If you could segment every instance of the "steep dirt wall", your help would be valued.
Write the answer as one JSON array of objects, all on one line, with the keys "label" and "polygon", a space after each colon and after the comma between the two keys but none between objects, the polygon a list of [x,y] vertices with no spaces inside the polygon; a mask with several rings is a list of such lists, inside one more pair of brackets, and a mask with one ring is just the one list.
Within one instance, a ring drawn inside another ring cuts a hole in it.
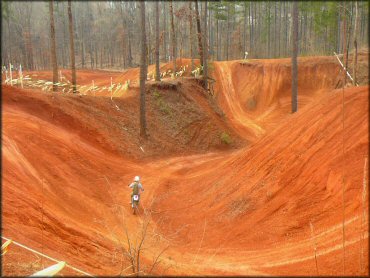
[{"label": "steep dirt wall", "polygon": [[[249,140],[252,141],[261,136],[278,125],[280,121],[290,114],[291,108],[291,63],[290,59],[277,59],[275,60],[250,60],[246,62],[235,61],[229,62],[215,62],[215,77],[217,81],[215,86],[218,101],[233,125],[240,132]],[[340,67],[333,57],[305,57],[298,60],[299,65],[298,82],[298,107],[300,109],[316,98],[341,85],[339,77]]]}]

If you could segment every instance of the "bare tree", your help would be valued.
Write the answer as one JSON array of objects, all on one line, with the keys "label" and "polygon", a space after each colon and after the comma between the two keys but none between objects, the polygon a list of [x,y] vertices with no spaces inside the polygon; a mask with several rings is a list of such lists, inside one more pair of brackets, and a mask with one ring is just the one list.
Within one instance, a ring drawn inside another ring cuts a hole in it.
[{"label": "bare tree", "polygon": [[196,18],[197,28],[198,41],[199,51],[200,59],[200,63],[203,67],[203,60],[204,62],[203,54],[202,37],[201,30],[200,19],[198,7],[198,1],[196,0],[195,3]]},{"label": "bare tree", "polygon": [[[342,14],[343,26],[342,24],[343,30],[343,64],[346,68],[347,70],[347,45],[346,40],[347,34],[346,30],[347,28],[346,23],[347,25],[346,18],[346,5],[345,1],[343,1],[342,6]],[[346,70],[344,70],[344,81],[346,84],[346,79],[347,75],[346,74]]]},{"label": "bare tree", "polygon": [[146,54],[147,50],[146,39],[145,14],[145,2],[141,0],[140,4],[141,24],[141,50],[140,73],[140,134],[143,138],[147,138],[146,128],[145,105],[145,82],[147,77]]},{"label": "bare tree", "polygon": [[226,34],[227,32],[226,37],[226,60],[229,60],[229,46],[230,38],[229,40],[230,34],[230,8],[231,4],[229,3],[227,3],[227,27]]},{"label": "bare tree", "polygon": [[160,44],[159,41],[159,2],[157,1],[155,5],[156,5],[155,10],[156,8],[156,27],[155,25],[156,31],[156,47],[155,54],[156,72],[155,79],[156,81],[160,81],[160,74],[159,49]]},{"label": "bare tree", "polygon": [[26,19],[27,24],[26,25],[25,33],[24,33],[26,49],[26,55],[28,58],[28,68],[33,71],[34,67],[33,50],[33,46],[31,32],[31,21],[32,9],[32,5],[26,5],[28,6],[27,8],[29,9],[27,18]]},{"label": "bare tree", "polygon": [[132,7],[132,3],[130,2],[126,4],[129,5],[128,12],[129,10],[129,17],[131,20],[129,21],[128,28],[128,33],[127,37],[128,41],[128,58],[127,56],[128,62],[128,66],[131,67],[133,66],[132,46],[132,28],[130,23],[134,20],[131,19],[133,19],[132,12],[133,14]]},{"label": "bare tree", "polygon": [[56,52],[55,30],[54,19],[54,14],[53,7],[54,1],[52,0],[49,2],[49,6],[50,26],[50,36],[51,52],[50,50],[51,58],[51,62],[53,70],[53,91],[55,92],[57,91],[57,87],[56,83],[58,83],[58,70]]},{"label": "bare tree", "polygon": [[[240,57],[240,52],[249,48],[254,51],[249,54],[254,58],[262,58],[269,53],[271,57],[291,56],[292,32],[291,7],[293,3],[288,1],[281,4],[256,1],[239,2],[225,1],[207,1],[207,40],[209,53],[213,55],[213,47],[218,60]],[[76,66],[104,67],[121,65],[125,68],[138,66],[140,62],[140,47],[134,47],[140,43],[140,4],[134,1],[90,1],[84,2],[73,2],[73,11],[77,16],[73,18],[74,49]],[[360,2],[342,3],[333,5],[324,2],[300,3],[301,9],[298,32],[301,36],[298,47],[300,52],[306,55],[331,55],[332,44],[341,53],[345,52],[344,65],[348,64],[347,53],[356,40],[357,49],[368,44],[368,17],[367,6]],[[42,23],[46,16],[49,21],[49,5],[39,1],[2,1],[3,26],[2,55],[3,63],[21,64],[24,69],[30,70],[35,69],[40,70],[49,68],[52,64],[50,52],[51,47],[49,34],[50,26]],[[205,50],[204,48],[203,21],[204,16],[203,1],[191,1],[186,4],[173,1],[169,9],[170,2],[160,1],[159,8],[161,18],[160,48],[160,58],[168,62],[173,56],[173,43],[171,39],[175,39],[175,59],[185,53],[189,56],[198,57],[203,67]],[[54,12],[55,44],[59,67],[69,67],[70,60],[68,36],[69,29],[67,7],[67,1],[53,1]],[[149,50],[151,60],[155,60],[155,40],[156,21],[155,2],[152,9],[147,4],[147,37],[153,47]],[[173,14],[174,33],[171,38],[171,10]],[[200,4],[194,9],[194,2]],[[322,11],[327,11],[324,17]],[[184,20],[184,16],[190,16]],[[194,17],[190,17],[193,12]]]},{"label": "bare tree", "polygon": [[208,73],[207,60],[208,56],[207,37],[207,1],[205,1],[204,4],[204,26],[203,30],[204,38],[203,42],[204,48],[203,46],[204,51],[203,60],[204,58],[203,65],[203,76],[204,88],[207,89],[208,87],[208,81],[207,83]]},{"label": "bare tree", "polygon": [[292,13],[293,15],[292,38],[293,36],[292,45],[292,113],[296,112],[298,108],[298,67],[297,63],[298,47],[298,4],[295,0],[295,2],[293,2],[293,9]]},{"label": "bare tree", "polygon": [[193,49],[193,45],[192,41],[194,36],[193,33],[193,28],[192,15],[193,17],[192,10],[192,3],[193,2],[189,1],[189,29],[190,27],[189,34],[190,34],[189,37],[190,57],[191,55],[191,70],[194,70],[194,60]]},{"label": "bare tree", "polygon": [[[168,242],[166,247],[155,250],[159,246],[154,246],[148,242],[149,239],[152,243],[154,238],[158,244],[157,234],[156,232],[152,233],[149,230],[151,215],[148,211],[144,210],[143,220],[141,224],[137,229],[136,237],[131,236],[136,233],[129,233],[123,214],[122,209],[120,209],[120,213],[123,220],[123,228],[126,238],[122,242],[118,235],[114,233],[112,227],[108,227],[104,221],[103,222],[105,227],[118,244],[123,257],[126,257],[129,263],[129,265],[124,268],[123,261],[121,263],[121,267],[119,275],[122,275],[125,270],[131,269],[132,273],[128,274],[139,276],[140,274],[144,275],[148,274],[152,274],[155,269],[161,262],[161,258],[163,254],[170,247]],[[151,263],[142,263],[143,252],[146,251],[147,255],[149,250],[153,253],[154,257]]]},{"label": "bare tree", "polygon": [[118,5],[120,9],[120,13],[122,26],[122,45],[123,63],[123,67],[126,68],[127,64],[126,62],[127,58],[125,54],[127,52],[126,45],[126,39],[128,35],[126,24],[127,20],[123,10],[123,3],[121,2],[117,2],[117,6]]},{"label": "bare tree", "polygon": [[73,93],[77,93],[76,82],[76,74],[75,61],[74,42],[73,24],[72,17],[72,13],[71,0],[68,0],[68,8],[69,26],[70,46],[70,57],[71,63],[72,77],[72,81]]},{"label": "bare tree", "polygon": [[170,10],[171,24],[171,28],[172,46],[172,56],[174,68],[173,69],[174,73],[177,71],[176,66],[176,40],[174,24],[173,6],[173,1],[171,0],[169,3]]},{"label": "bare tree", "polygon": [[357,53],[357,34],[358,18],[359,20],[358,13],[358,3],[356,0],[355,5],[355,13],[354,38],[354,50],[353,67],[353,76],[354,74],[353,82],[355,86],[357,83],[357,58],[358,60]]},{"label": "bare tree", "polygon": [[162,3],[163,7],[163,45],[164,61],[166,62],[168,58],[167,47],[168,43],[167,45],[167,10],[166,12],[167,1],[163,1]]},{"label": "bare tree", "polygon": [[[138,225],[134,233],[128,231],[125,219],[126,219],[122,206],[119,206],[114,196],[111,192],[111,185],[107,177],[103,176],[107,180],[108,192],[113,204],[117,205],[113,215],[117,218],[117,222],[123,225],[118,227],[119,231],[123,231],[125,234],[120,236],[114,232],[117,227],[108,226],[104,219],[101,222],[114,240],[118,244],[118,248],[122,253],[120,270],[119,275],[123,275],[124,271],[131,269],[132,273],[127,276],[143,274],[152,274],[155,268],[161,261],[160,259],[163,253],[169,248],[171,239],[165,238],[160,235],[157,230],[157,224],[153,227],[152,231],[149,231],[151,219],[152,219],[153,205],[155,201],[155,196],[151,201],[147,207],[140,211],[142,221],[140,226]],[[145,250],[147,255],[151,252],[154,256],[151,264],[146,263],[142,265],[141,259]],[[163,238],[167,243],[165,248],[159,248],[159,243]],[[124,268],[123,261],[123,257],[128,258],[129,265]]]}]

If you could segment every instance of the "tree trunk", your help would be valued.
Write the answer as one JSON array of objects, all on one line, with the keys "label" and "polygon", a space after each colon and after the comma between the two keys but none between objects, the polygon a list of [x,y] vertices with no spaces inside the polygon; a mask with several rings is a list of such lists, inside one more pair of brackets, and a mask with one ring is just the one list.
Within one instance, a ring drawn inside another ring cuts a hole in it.
[{"label": "tree trunk", "polygon": [[[236,17],[235,10],[236,12],[235,4],[232,2],[230,2],[232,6],[232,21],[231,36],[233,39],[233,35],[237,32],[235,32],[236,28]],[[235,55],[235,49],[237,49],[237,47],[235,47],[235,43],[232,43],[230,49],[231,47],[231,59],[234,59]],[[240,37],[240,31],[239,33],[239,39]]]},{"label": "tree trunk", "polygon": [[307,53],[307,44],[308,40],[307,33],[307,27],[308,23],[307,16],[307,11],[305,11],[304,14],[304,23],[303,34],[302,39],[303,37],[302,41],[307,42],[303,44],[302,45],[301,53]]},{"label": "tree trunk", "polygon": [[100,67],[102,70],[103,66],[103,47],[101,42],[100,44]]},{"label": "tree trunk", "polygon": [[358,18],[359,20],[358,13],[358,3],[356,0],[355,5],[355,13],[354,38],[354,50],[353,67],[353,76],[354,74],[353,81],[354,79],[353,84],[356,85],[357,83],[357,58],[358,60],[357,53],[357,34]]},{"label": "tree trunk", "polygon": [[218,62],[220,59],[220,49],[219,36],[220,38],[219,33],[219,21],[217,18],[216,23],[216,44],[217,46],[216,51],[216,55]]},{"label": "tree trunk", "polygon": [[351,11],[349,20],[348,29],[346,31],[348,35],[347,39],[346,54],[345,52],[346,58],[346,62],[345,66],[348,72],[348,58],[350,50],[350,44],[352,31],[352,27],[353,11],[353,2],[351,2]]},{"label": "tree trunk", "polygon": [[85,57],[84,46],[83,37],[81,37],[81,67],[84,68],[85,68]]},{"label": "tree trunk", "polygon": [[98,66],[98,50],[97,43],[94,44],[95,59],[95,68],[99,67]]},{"label": "tree trunk", "polygon": [[157,0],[155,4],[157,6],[155,7],[156,13],[156,17],[155,21],[156,27],[156,50],[155,54],[156,72],[155,80],[158,81],[160,81],[160,70],[159,53],[159,45],[160,47],[159,40],[159,3]]},{"label": "tree trunk", "polygon": [[111,48],[110,46],[111,61],[111,67],[114,67],[115,60],[114,59],[115,49],[114,45],[116,44],[113,43],[113,39],[112,37]]},{"label": "tree trunk", "polygon": [[252,3],[254,2],[249,2],[249,23],[250,27],[249,38],[249,52],[252,52],[253,54],[252,49],[253,32],[253,27],[252,10]]},{"label": "tree trunk", "polygon": [[126,50],[126,39],[128,35],[127,33],[126,22],[126,18],[123,11],[122,3],[121,2],[118,4],[120,8],[120,13],[122,20],[122,40],[123,64],[123,68],[127,68],[126,59],[127,56],[125,55],[127,51]]},{"label": "tree trunk", "polygon": [[268,31],[268,48],[267,46],[268,51],[267,55],[269,59],[271,56],[271,46],[270,31],[271,21],[270,6],[270,2],[268,1],[266,5],[267,5],[268,13],[267,11],[268,19],[268,27],[267,25]]},{"label": "tree trunk", "polygon": [[277,37],[278,33],[277,28],[277,2],[275,2],[274,5],[274,31],[273,42],[274,46],[273,49],[274,49],[273,53],[273,57],[276,58],[277,54]]},{"label": "tree trunk", "polygon": [[177,71],[176,66],[176,38],[174,29],[174,23],[173,6],[173,1],[171,0],[169,3],[170,11],[171,25],[171,29],[172,47],[172,52],[173,68],[174,73]]},{"label": "tree trunk", "polygon": [[53,4],[54,4],[53,0],[49,1],[49,6],[50,26],[50,40],[51,48],[50,53],[51,61],[53,72],[53,91],[56,92],[58,87],[57,87],[56,83],[58,83],[58,70],[57,61],[56,50],[55,31],[54,19]]},{"label": "tree trunk", "polygon": [[256,50],[258,34],[257,16],[257,5],[254,1],[254,16],[253,20],[254,24],[253,31],[253,45],[252,43],[253,51],[253,58],[256,58],[257,50]]},{"label": "tree trunk", "polygon": [[213,57],[210,59],[214,60],[213,42],[213,32],[211,31],[212,21],[212,10],[210,9],[208,9],[208,53],[208,57]]},{"label": "tree trunk", "polygon": [[247,2],[244,2],[244,13],[243,30],[243,53],[242,57],[244,57],[246,50],[247,52],[246,47],[246,39],[247,23]]},{"label": "tree trunk", "polygon": [[183,32],[181,30],[183,29],[181,25],[180,27],[181,22],[180,20],[176,26],[176,33],[180,39],[179,47],[178,48],[176,43],[176,50],[178,54],[179,52],[179,58],[180,64],[181,64],[183,53]]},{"label": "tree trunk", "polygon": [[298,67],[297,63],[298,49],[298,4],[295,0],[295,2],[293,2],[293,9],[292,16],[293,14],[292,39],[292,91],[292,113],[295,113],[298,109]]},{"label": "tree trunk", "polygon": [[10,17],[8,14],[7,18],[8,34],[8,38],[9,42],[8,46],[9,54],[9,59],[8,64],[12,62],[12,45],[11,41],[12,41],[10,34],[11,34],[10,25]]},{"label": "tree trunk", "polygon": [[73,23],[72,19],[72,15],[71,0],[68,0],[68,9],[69,25],[70,45],[70,53],[71,59],[70,57],[71,62],[72,78],[73,93],[77,93],[76,82],[76,75],[75,60],[74,41]]},{"label": "tree trunk", "polygon": [[25,36],[26,46],[27,58],[28,68],[29,70],[33,70],[34,69],[33,62],[33,47],[31,33],[31,20],[29,17],[27,20],[26,34]]},{"label": "tree trunk", "polygon": [[285,56],[287,56],[289,49],[289,36],[288,32],[289,28],[288,15],[287,11],[289,7],[289,3],[285,2],[284,3],[285,20]]},{"label": "tree trunk", "polygon": [[279,2],[279,15],[278,13],[279,18],[278,23],[279,21],[278,34],[278,56],[280,59],[281,53],[280,55],[281,51],[280,45],[281,37],[281,5],[282,7],[281,2]]},{"label": "tree trunk", "polygon": [[[133,66],[132,49],[131,48],[131,26],[132,20],[130,20],[128,26],[127,32],[128,46],[128,56],[127,58],[128,66],[131,67]],[[131,12],[131,7],[129,7],[129,18],[132,19]]]},{"label": "tree trunk", "polygon": [[230,22],[230,3],[228,3],[227,6],[227,30],[226,47],[226,60],[230,59],[229,58],[229,42],[230,26],[229,28]]},{"label": "tree trunk", "polygon": [[207,1],[205,1],[204,4],[204,26],[203,31],[204,29],[203,35],[204,33],[204,38],[203,42],[204,46],[203,48],[204,50],[203,73],[203,79],[204,84],[203,84],[205,89],[208,89],[208,84],[207,80],[208,76],[208,72],[207,61],[208,55],[207,36]]},{"label": "tree trunk", "polygon": [[168,2],[164,1],[163,2],[163,12],[164,16],[163,25],[163,43],[164,61],[166,62],[168,58],[167,45],[167,20],[166,3]]},{"label": "tree trunk", "polygon": [[141,20],[141,48],[140,71],[140,136],[146,139],[147,138],[146,127],[146,122],[145,111],[146,113],[145,104],[145,96],[146,92],[145,87],[145,83],[147,76],[146,54],[147,52],[146,38],[145,15],[145,2],[141,0],[140,4]]},{"label": "tree trunk", "polygon": [[152,53],[151,38],[151,28],[150,17],[150,13],[148,12],[147,16],[146,16],[148,24],[147,25],[148,29],[147,27],[147,58],[148,65],[152,64],[151,53]]},{"label": "tree trunk", "polygon": [[[336,44],[337,49],[337,53],[340,53],[341,51],[341,32],[340,28],[341,26],[341,22],[340,18],[341,18],[340,12],[338,12],[337,19],[337,46]],[[315,15],[311,16],[314,17],[314,16]]]},{"label": "tree trunk", "polygon": [[193,15],[192,10],[192,3],[193,2],[189,1],[189,36],[190,53],[191,59],[191,69],[193,72],[194,68],[194,58],[193,49],[193,45],[192,40],[193,42],[194,34],[192,16]]},{"label": "tree trunk", "polygon": [[202,37],[200,21],[200,19],[198,7],[198,1],[196,0],[195,2],[196,20],[197,27],[198,45],[199,49],[200,63],[202,67],[203,65],[203,60],[204,62],[203,54]]},{"label": "tree trunk", "polygon": [[[342,5],[343,5],[342,11],[343,25],[343,65],[345,66],[347,63],[346,55],[347,51],[346,34],[346,10],[345,12],[346,7],[346,3],[343,1]],[[346,82],[346,80],[347,76],[346,71],[344,71],[344,82]],[[344,85],[345,87],[345,84]]]},{"label": "tree trunk", "polygon": [[[67,56],[65,52],[66,40],[66,24],[65,15],[63,12],[63,21],[62,19],[63,25],[63,34],[62,51],[62,64],[63,68],[67,68],[66,67],[68,61]],[[63,7],[64,9],[64,4]]]}]

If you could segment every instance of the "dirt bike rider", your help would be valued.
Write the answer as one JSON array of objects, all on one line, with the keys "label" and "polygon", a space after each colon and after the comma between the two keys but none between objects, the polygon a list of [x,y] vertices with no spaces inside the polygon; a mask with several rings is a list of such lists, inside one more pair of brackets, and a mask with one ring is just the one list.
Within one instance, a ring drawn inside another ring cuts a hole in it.
[{"label": "dirt bike rider", "polygon": [[134,181],[128,186],[133,189],[132,193],[131,194],[131,204],[133,208],[133,195],[139,195],[139,200],[140,198],[140,190],[143,191],[145,190],[140,182],[140,178],[139,176],[135,176]]}]

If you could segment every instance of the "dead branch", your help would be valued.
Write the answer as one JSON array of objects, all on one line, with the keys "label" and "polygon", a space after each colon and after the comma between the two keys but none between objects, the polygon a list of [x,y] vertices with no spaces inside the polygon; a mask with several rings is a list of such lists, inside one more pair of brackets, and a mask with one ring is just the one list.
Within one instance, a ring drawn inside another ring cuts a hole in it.
[{"label": "dead branch", "polygon": [[168,249],[170,245],[169,245],[163,249],[157,256],[153,263],[151,268],[148,273],[151,273],[155,267],[156,265],[160,263],[160,261],[158,261],[158,260],[163,253]]}]

